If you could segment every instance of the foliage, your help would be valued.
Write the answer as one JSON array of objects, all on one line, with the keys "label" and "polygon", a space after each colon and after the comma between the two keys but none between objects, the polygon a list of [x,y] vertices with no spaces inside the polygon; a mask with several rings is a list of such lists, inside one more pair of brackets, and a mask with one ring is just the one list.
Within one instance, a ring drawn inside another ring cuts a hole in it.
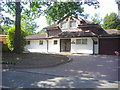
[{"label": "foliage", "polygon": [[[4,12],[6,13],[6,9],[7,11],[8,9],[2,7],[5,7],[5,2],[0,1],[0,13],[1,11],[0,16],[0,26],[2,22],[3,23],[5,24],[3,25],[7,25],[10,24],[8,25],[13,24],[13,20],[10,19],[10,17],[7,17],[1,13]],[[11,4],[11,6],[12,6],[12,5]]]},{"label": "foliage", "polygon": [[[83,13],[83,7],[81,10],[81,7],[82,3],[80,2],[21,2],[20,5],[21,3],[20,9],[21,7],[21,16],[22,20],[25,19],[27,18],[25,17],[29,17],[33,20],[40,17],[40,15],[45,14],[47,19],[47,23],[49,24],[53,23],[52,24],[57,20],[60,20],[63,16],[69,13],[70,15],[72,14],[76,15],[77,14],[81,14],[82,11]],[[13,2],[4,2],[0,1],[0,11],[3,11],[12,15],[13,16],[15,16],[15,3]],[[84,3],[84,4],[88,4],[90,6],[92,5],[96,7],[99,7],[98,3],[99,5],[99,2],[97,1],[91,1],[85,0]],[[9,24],[7,23],[15,24],[13,23],[15,22],[8,17],[4,17],[3,15],[3,19],[2,22]],[[6,8],[1,8],[4,7]],[[44,10],[43,8],[44,6]],[[45,8],[46,7],[48,8]]]},{"label": "foliage", "polygon": [[32,22],[26,22],[21,24],[22,28],[26,31],[27,35],[28,37],[28,35],[32,35],[35,34],[35,31],[38,26],[37,25],[35,22],[31,21]]},{"label": "foliage", "polygon": [[8,30],[8,29],[11,27],[7,25],[3,25],[2,27],[1,25],[2,31],[2,32],[6,34]]},{"label": "foliage", "polygon": [[61,19],[62,18],[66,15],[68,17],[72,15],[76,16],[77,17],[79,15],[83,15],[81,13],[83,12],[83,8],[81,7],[81,3],[79,2],[56,2],[52,4],[50,4],[52,5],[48,7],[46,11],[47,19],[50,19],[54,22]]},{"label": "foliage", "polygon": [[100,25],[102,24],[100,24],[102,20],[98,14],[96,13],[95,12],[94,16],[91,17],[92,21],[97,24]]},{"label": "foliage", "polygon": [[[85,17],[86,19],[89,15],[88,14],[84,15],[81,13],[85,10],[80,6],[83,4],[82,2],[55,2],[53,3],[48,4],[48,6],[46,10],[45,11],[47,22],[47,24],[51,25],[52,24],[56,22],[58,20],[62,19],[63,17],[68,18],[68,17],[74,15],[77,19],[78,15],[81,15]],[[99,8],[99,2],[96,0],[90,0],[92,1],[88,0],[83,1],[85,2],[83,3],[86,4],[90,6],[92,5],[96,8]]]},{"label": "foliage", "polygon": [[120,25],[118,25],[116,29],[119,30],[120,30]]},{"label": "foliage", "polygon": [[117,21],[117,25],[116,29],[119,30],[120,30],[120,18],[118,18]]},{"label": "foliage", "polygon": [[[36,28],[40,27],[34,22],[32,18],[25,16],[27,15],[22,15],[21,26],[27,33],[27,36],[30,35],[36,34],[35,33]],[[24,18],[23,19],[23,17],[24,17]]]},{"label": "foliage", "polygon": [[[8,28],[7,39],[7,43],[8,47],[12,52],[14,49],[14,45],[15,31],[15,26],[11,27],[9,30]],[[25,38],[26,34],[24,29],[21,29],[21,43],[20,48],[21,46],[21,53],[24,49],[25,43],[26,42]]]},{"label": "foliage", "polygon": [[45,30],[41,30],[37,33],[46,33],[46,31]]},{"label": "foliage", "polygon": [[110,13],[110,15],[107,14],[104,18],[104,22],[103,27],[106,29],[115,29],[119,26],[117,25],[120,25],[120,20],[117,15],[116,13]]}]

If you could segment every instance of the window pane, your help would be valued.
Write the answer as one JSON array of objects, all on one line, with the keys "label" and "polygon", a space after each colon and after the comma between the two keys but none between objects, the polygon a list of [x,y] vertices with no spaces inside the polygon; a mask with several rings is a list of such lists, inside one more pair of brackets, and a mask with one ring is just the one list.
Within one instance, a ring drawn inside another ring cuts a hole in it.
[{"label": "window pane", "polygon": [[57,40],[54,40],[54,44],[57,44]]},{"label": "window pane", "polygon": [[43,45],[43,40],[40,40],[39,43],[39,45]]},{"label": "window pane", "polygon": [[76,42],[76,44],[81,44],[81,39],[77,39]]},{"label": "window pane", "polygon": [[66,29],[67,26],[65,25],[67,25],[66,22],[62,22],[61,24],[61,28],[64,29]]},{"label": "window pane", "polygon": [[87,39],[82,39],[82,44],[87,44]]},{"label": "window pane", "polygon": [[70,21],[70,27],[76,27],[76,21]]}]

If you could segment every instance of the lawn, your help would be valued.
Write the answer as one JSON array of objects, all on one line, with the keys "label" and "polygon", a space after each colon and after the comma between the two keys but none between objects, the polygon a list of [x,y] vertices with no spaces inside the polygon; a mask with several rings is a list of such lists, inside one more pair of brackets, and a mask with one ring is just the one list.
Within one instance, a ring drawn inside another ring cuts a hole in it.
[{"label": "lawn", "polygon": [[12,68],[10,69],[14,69],[29,68],[40,68],[54,66],[68,62],[68,57],[61,55],[54,54],[50,54],[34,53],[23,53],[19,54],[7,53],[3,53],[2,56],[2,63],[1,61],[2,65],[2,68],[8,69]]}]

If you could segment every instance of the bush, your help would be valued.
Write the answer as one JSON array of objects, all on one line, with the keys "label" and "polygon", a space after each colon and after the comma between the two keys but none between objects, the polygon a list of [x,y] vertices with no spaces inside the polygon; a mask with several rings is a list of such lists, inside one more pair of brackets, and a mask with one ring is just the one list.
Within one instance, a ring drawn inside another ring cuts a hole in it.
[{"label": "bush", "polygon": [[9,52],[11,50],[9,50],[7,45],[6,44],[2,44],[2,52]]},{"label": "bush", "polygon": [[120,25],[118,25],[116,29],[119,30],[120,30]]},{"label": "bush", "polygon": [[[11,27],[9,30],[8,28],[7,39],[7,43],[8,47],[12,52],[14,49],[14,45],[15,31],[15,26]],[[21,52],[24,51],[24,47],[26,42],[25,37],[26,35],[25,30],[21,29],[21,42],[20,40],[21,44],[20,42],[21,50]]]}]

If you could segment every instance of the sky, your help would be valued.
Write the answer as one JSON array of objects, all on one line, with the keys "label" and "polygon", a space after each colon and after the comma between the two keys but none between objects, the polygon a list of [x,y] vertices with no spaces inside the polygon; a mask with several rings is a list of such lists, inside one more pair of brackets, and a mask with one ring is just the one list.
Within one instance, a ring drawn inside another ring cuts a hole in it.
[{"label": "sky", "polygon": [[[98,0],[100,3],[100,8],[96,9],[95,10],[93,6],[83,5],[84,9],[84,13],[90,14],[90,16],[94,16],[95,13],[99,14],[99,16],[103,19],[104,18],[106,14],[110,14],[112,12],[118,13],[118,8],[116,3],[115,0]],[[34,20],[38,23],[36,24],[40,26],[39,27],[36,31],[37,32],[41,30],[45,27],[49,25],[46,24],[46,20],[44,16],[39,17],[41,18]],[[91,20],[89,16],[88,20]]]}]

